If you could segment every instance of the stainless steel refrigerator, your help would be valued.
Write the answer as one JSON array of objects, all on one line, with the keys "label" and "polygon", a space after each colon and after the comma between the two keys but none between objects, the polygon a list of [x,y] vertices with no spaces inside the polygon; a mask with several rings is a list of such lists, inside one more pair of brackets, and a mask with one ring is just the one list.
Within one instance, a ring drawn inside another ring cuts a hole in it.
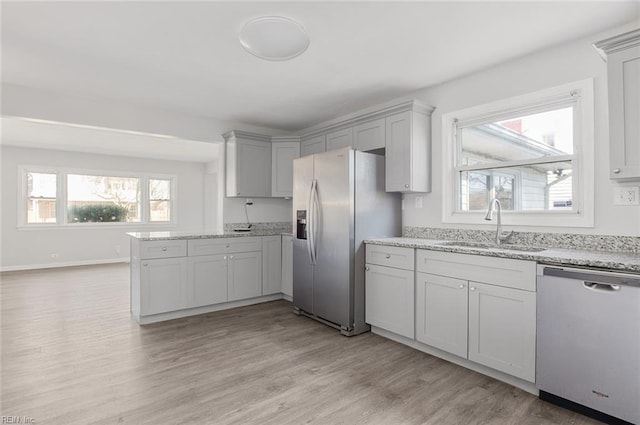
[{"label": "stainless steel refrigerator", "polygon": [[369,327],[365,322],[365,293],[364,274],[365,257],[363,240],[369,238],[399,236],[401,232],[401,195],[397,193],[385,193],[384,157],[345,148],[294,159],[293,210],[294,235],[293,242],[293,297],[294,313],[308,316],[339,329],[345,335],[349,336],[368,331]]}]

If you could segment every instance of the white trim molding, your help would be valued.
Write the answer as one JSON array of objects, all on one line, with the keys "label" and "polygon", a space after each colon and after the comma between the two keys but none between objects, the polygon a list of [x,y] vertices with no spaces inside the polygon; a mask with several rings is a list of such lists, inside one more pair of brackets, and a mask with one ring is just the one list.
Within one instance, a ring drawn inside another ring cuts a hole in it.
[{"label": "white trim molding", "polygon": [[518,113],[532,113],[556,105],[568,104],[568,99],[573,98],[574,116],[574,155],[552,157],[526,161],[514,161],[500,164],[500,168],[510,165],[516,166],[521,163],[570,161],[572,165],[573,195],[573,209],[569,211],[504,211],[502,218],[503,224],[521,226],[576,227],[594,228],[594,101],[593,78],[583,80],[574,82],[494,102],[443,114],[442,119],[443,154],[442,196],[442,223],[461,224],[484,224],[485,211],[462,211],[458,209],[460,192],[457,173],[464,169],[483,168],[472,166],[463,167],[456,163],[458,152],[455,131],[462,122],[466,125],[485,122],[490,119],[498,119]]}]

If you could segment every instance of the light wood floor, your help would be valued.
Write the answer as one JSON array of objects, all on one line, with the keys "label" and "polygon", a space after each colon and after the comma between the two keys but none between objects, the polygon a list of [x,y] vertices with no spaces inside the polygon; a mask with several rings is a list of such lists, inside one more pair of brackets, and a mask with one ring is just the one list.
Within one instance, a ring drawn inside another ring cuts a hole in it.
[{"label": "light wood floor", "polygon": [[293,315],[290,302],[279,301],[140,327],[129,316],[129,290],[128,265],[116,265],[5,273],[1,277],[2,315],[1,414],[33,417],[37,424],[319,424],[516,424],[521,425],[562,424],[585,425],[597,422],[538,400],[534,396],[497,381],[369,333],[350,338],[312,320]]}]

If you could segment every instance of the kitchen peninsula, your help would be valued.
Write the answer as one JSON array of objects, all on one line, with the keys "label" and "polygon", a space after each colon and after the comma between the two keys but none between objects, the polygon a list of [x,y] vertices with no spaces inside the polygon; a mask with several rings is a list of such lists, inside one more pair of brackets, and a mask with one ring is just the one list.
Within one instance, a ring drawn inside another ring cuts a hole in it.
[{"label": "kitchen peninsula", "polygon": [[277,223],[267,226],[256,226],[252,232],[235,232],[230,228],[220,233],[149,232],[128,234],[131,238],[131,313],[138,323],[144,324],[275,300],[283,298],[281,280],[281,235],[290,231],[286,223]]}]

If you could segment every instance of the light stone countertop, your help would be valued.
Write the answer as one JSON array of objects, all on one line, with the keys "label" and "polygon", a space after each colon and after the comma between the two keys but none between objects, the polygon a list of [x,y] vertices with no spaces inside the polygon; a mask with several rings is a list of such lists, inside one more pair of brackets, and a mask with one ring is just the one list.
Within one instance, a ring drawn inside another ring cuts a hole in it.
[{"label": "light stone countertop", "polygon": [[196,233],[163,231],[147,232],[130,232],[126,234],[133,238],[143,241],[166,240],[195,239],[229,238],[232,237],[247,237],[270,236],[277,236],[283,234],[282,230],[278,229],[257,229],[249,232],[233,232],[206,233],[200,232]]},{"label": "light stone countertop", "polygon": [[484,248],[468,246],[441,245],[445,243],[455,244],[463,241],[457,241],[413,238],[396,237],[392,238],[382,238],[365,240],[365,244],[371,244],[432,250],[456,253],[478,255],[535,261],[539,263],[589,267],[636,273],[640,273],[640,254],[628,252],[571,249],[561,248],[546,248],[539,252],[520,251],[496,247],[490,247]]}]

